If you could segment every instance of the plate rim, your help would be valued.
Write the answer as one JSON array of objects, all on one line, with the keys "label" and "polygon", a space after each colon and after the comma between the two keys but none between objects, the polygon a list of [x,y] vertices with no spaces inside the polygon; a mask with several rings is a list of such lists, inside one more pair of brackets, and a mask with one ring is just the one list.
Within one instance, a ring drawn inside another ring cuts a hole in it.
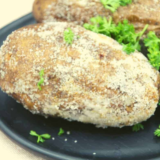
[{"label": "plate rim", "polygon": [[69,156],[63,153],[60,154],[55,152],[56,151],[50,151],[41,147],[42,146],[39,146],[27,140],[20,135],[15,133],[15,132],[11,130],[8,126],[3,120],[0,116],[0,128],[2,132],[3,130],[3,133],[13,140],[13,141],[17,143],[21,146],[26,148],[30,150],[43,155],[43,156],[47,156],[47,158],[54,158],[56,160],[76,160],[74,159],[79,160],[84,160],[86,159],[76,158],[78,157]]}]

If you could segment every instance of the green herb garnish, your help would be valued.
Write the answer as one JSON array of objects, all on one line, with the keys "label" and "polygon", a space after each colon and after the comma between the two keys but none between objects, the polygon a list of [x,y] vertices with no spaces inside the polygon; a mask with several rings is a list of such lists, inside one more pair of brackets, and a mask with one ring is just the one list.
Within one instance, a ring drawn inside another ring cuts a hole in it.
[{"label": "green herb garnish", "polygon": [[101,2],[105,8],[111,10],[109,11],[114,12],[121,6],[125,6],[133,2],[131,1],[133,0],[101,0]]},{"label": "green herb garnish", "polygon": [[52,137],[48,134],[44,134],[40,135],[38,134],[34,131],[30,131],[30,135],[38,137],[37,138],[37,143],[41,142],[41,143],[45,142],[44,137],[46,139],[50,139]]},{"label": "green herb garnish", "polygon": [[112,35],[117,33],[116,25],[112,22],[112,18],[111,17],[108,21],[105,17],[96,16],[98,17],[94,17],[90,19],[91,24],[86,23],[85,25],[84,23],[84,28],[85,28],[94,32],[106,35],[107,36],[112,37]]},{"label": "green herb garnish", "polygon": [[106,35],[107,36],[111,37],[120,43],[123,47],[123,51],[125,51],[128,55],[136,50],[140,51],[141,50],[140,41],[141,38],[143,34],[144,34],[148,27],[148,25],[146,25],[142,31],[138,33],[135,32],[135,29],[133,25],[128,23],[127,19],[126,21],[125,19],[121,24],[121,22],[117,25],[114,23],[113,22],[111,17],[108,21],[106,18],[103,18],[99,16],[98,17],[94,17],[90,19],[91,23],[92,24],[84,24],[84,28],[85,28],[94,32]]},{"label": "green herb garnish", "polygon": [[44,70],[41,70],[39,74],[40,76],[40,80],[37,85],[40,91],[41,90],[42,90],[41,86],[44,82],[44,77],[43,79],[44,74]]},{"label": "green herb garnish", "polygon": [[156,36],[155,32],[151,31],[150,31],[147,36],[148,37],[144,39],[144,43],[147,48],[148,48],[148,53],[149,51],[148,56],[149,60],[152,66],[158,70],[160,69],[160,39]]},{"label": "green herb garnish", "polygon": [[160,126],[159,124],[159,128],[155,130],[154,134],[155,136],[160,137]]},{"label": "green herb garnish", "polygon": [[72,30],[70,29],[72,28],[69,28],[65,30],[64,33],[64,39],[67,44],[72,44],[72,43],[74,39],[74,34]]},{"label": "green herb garnish", "polygon": [[110,10],[110,11],[114,12],[120,7],[120,3],[119,0],[101,0],[101,2],[105,8]]},{"label": "green herb garnish", "polygon": [[64,131],[61,127],[60,130],[58,134],[60,137],[63,133],[64,135]]},{"label": "green herb garnish", "polygon": [[140,124],[137,124],[132,127],[132,131],[136,132],[142,129],[144,129],[144,126],[143,125],[139,123]]},{"label": "green herb garnish", "polygon": [[125,6],[132,3],[132,0],[120,0],[120,6]]},{"label": "green herb garnish", "polygon": [[147,29],[148,27],[148,25],[146,25],[142,31],[138,33],[135,32],[135,29],[133,25],[129,24],[127,20],[124,20],[122,25],[122,23],[119,23],[117,27],[117,28],[119,32],[118,31],[117,37],[115,36],[116,37],[115,40],[116,40],[121,44],[123,45],[123,51],[124,51],[128,54],[129,54],[137,50],[140,51],[141,51],[141,49],[140,40],[143,35]]}]

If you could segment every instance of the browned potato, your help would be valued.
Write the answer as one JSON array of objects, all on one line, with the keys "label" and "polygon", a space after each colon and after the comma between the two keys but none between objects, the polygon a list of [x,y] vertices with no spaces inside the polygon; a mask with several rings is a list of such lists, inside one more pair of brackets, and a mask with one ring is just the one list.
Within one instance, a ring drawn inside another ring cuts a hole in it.
[{"label": "browned potato", "polygon": [[[86,123],[91,123],[101,127],[105,127],[109,126],[118,127],[129,126],[147,120],[150,116],[154,114],[159,98],[158,88],[159,82],[159,72],[154,69],[143,55],[137,51],[129,55],[122,51],[122,46],[112,39],[108,37],[88,31],[81,27],[76,25],[62,22],[56,22],[52,23],[40,24],[25,27],[14,32],[7,38],[0,50],[0,85],[3,90],[20,102],[33,113],[48,116],[58,116],[66,119],[75,120]],[[71,30],[74,34],[74,38],[72,44],[68,44],[64,39],[64,32],[67,28],[71,28]],[[40,78],[39,73],[44,69],[44,75]],[[42,79],[41,90],[37,85]]]},{"label": "browned potato", "polygon": [[150,24],[148,30],[150,30],[154,31],[158,34],[160,34],[160,5],[160,0],[134,0],[134,2],[133,3],[129,5],[124,7],[120,7],[115,13],[113,13],[108,10],[104,8],[100,1],[101,0],[35,0],[33,7],[33,13],[35,17],[38,22],[64,21],[70,22],[74,22],[81,25],[87,22],[89,22],[90,18],[96,16],[102,16],[107,17],[112,16],[114,21],[117,23],[125,19],[129,20],[130,23],[134,24],[135,27],[137,31],[142,30],[146,24]]}]

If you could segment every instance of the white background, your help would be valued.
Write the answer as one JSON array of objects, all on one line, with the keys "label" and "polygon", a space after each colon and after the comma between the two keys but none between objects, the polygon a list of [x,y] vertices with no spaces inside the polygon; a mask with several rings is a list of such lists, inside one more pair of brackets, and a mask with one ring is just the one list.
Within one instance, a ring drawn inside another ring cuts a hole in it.
[{"label": "white background", "polygon": [[[0,29],[11,22],[23,16],[32,11],[32,5],[34,0],[0,0]],[[40,157],[35,156],[20,147],[17,144],[13,143],[5,134],[0,131],[0,160],[45,160]]]},{"label": "white background", "polygon": [[0,0],[0,28],[1,28],[7,24],[8,24],[13,21],[32,11],[32,5],[34,1],[35,0]]}]

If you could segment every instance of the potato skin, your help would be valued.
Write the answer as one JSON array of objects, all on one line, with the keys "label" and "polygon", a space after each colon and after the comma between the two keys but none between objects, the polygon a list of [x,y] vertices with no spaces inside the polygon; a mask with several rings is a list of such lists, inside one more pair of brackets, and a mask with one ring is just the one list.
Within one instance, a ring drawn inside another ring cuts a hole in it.
[{"label": "potato skin", "polygon": [[[2,90],[13,97],[21,103],[34,114],[41,114],[45,116],[58,116],[67,119],[79,121],[85,123],[92,123],[99,127],[105,127],[109,126],[116,127],[130,126],[146,120],[154,114],[159,98],[159,73],[153,68],[145,57],[140,53],[136,51],[130,55],[128,55],[122,51],[122,46],[112,39],[108,37],[88,31],[81,27],[70,23],[56,22],[52,23],[31,25],[18,30],[9,35],[0,50],[0,86]],[[75,36],[72,44],[68,45],[64,40],[64,32],[67,28],[71,28]],[[39,72],[44,68],[44,82],[42,85],[42,90],[38,89],[37,84],[40,79]]]},{"label": "potato skin", "polygon": [[[99,15],[107,17],[111,14],[111,12],[105,9],[99,1],[91,0],[82,1],[84,2],[82,3],[81,4],[81,0],[76,1],[74,0],[68,0],[70,1],[62,0],[45,0],[47,1],[41,0],[35,0],[33,6],[33,14],[36,20],[41,23],[43,22],[64,21],[71,22],[75,22],[75,24],[80,24],[81,26],[84,22],[85,23],[89,22],[90,18],[94,16]],[[86,6],[84,6],[87,1],[88,5]]]},{"label": "potato skin", "polygon": [[119,7],[117,11],[113,13],[108,10],[104,8],[100,1],[94,0],[86,0],[85,2],[82,0],[67,0],[69,1],[63,0],[35,0],[33,7],[33,13],[37,22],[41,22],[62,21],[73,22],[76,24],[82,25],[89,22],[90,18],[97,16],[102,16],[108,18],[112,15],[114,22],[116,22],[117,23],[126,19],[135,26],[135,28],[137,32],[142,30],[146,24],[150,24],[149,25],[148,31],[155,31],[158,36],[160,33],[160,8],[159,3],[160,5],[160,0],[154,1],[156,0],[136,0],[132,2],[132,4],[123,7]]},{"label": "potato skin", "polygon": [[47,0],[43,1],[45,0],[38,1],[40,0],[35,0],[33,6],[33,14],[34,16],[38,23],[39,21],[40,23],[45,19],[43,18],[45,15],[44,10],[46,10],[49,5],[53,2],[55,1],[53,0]]}]

